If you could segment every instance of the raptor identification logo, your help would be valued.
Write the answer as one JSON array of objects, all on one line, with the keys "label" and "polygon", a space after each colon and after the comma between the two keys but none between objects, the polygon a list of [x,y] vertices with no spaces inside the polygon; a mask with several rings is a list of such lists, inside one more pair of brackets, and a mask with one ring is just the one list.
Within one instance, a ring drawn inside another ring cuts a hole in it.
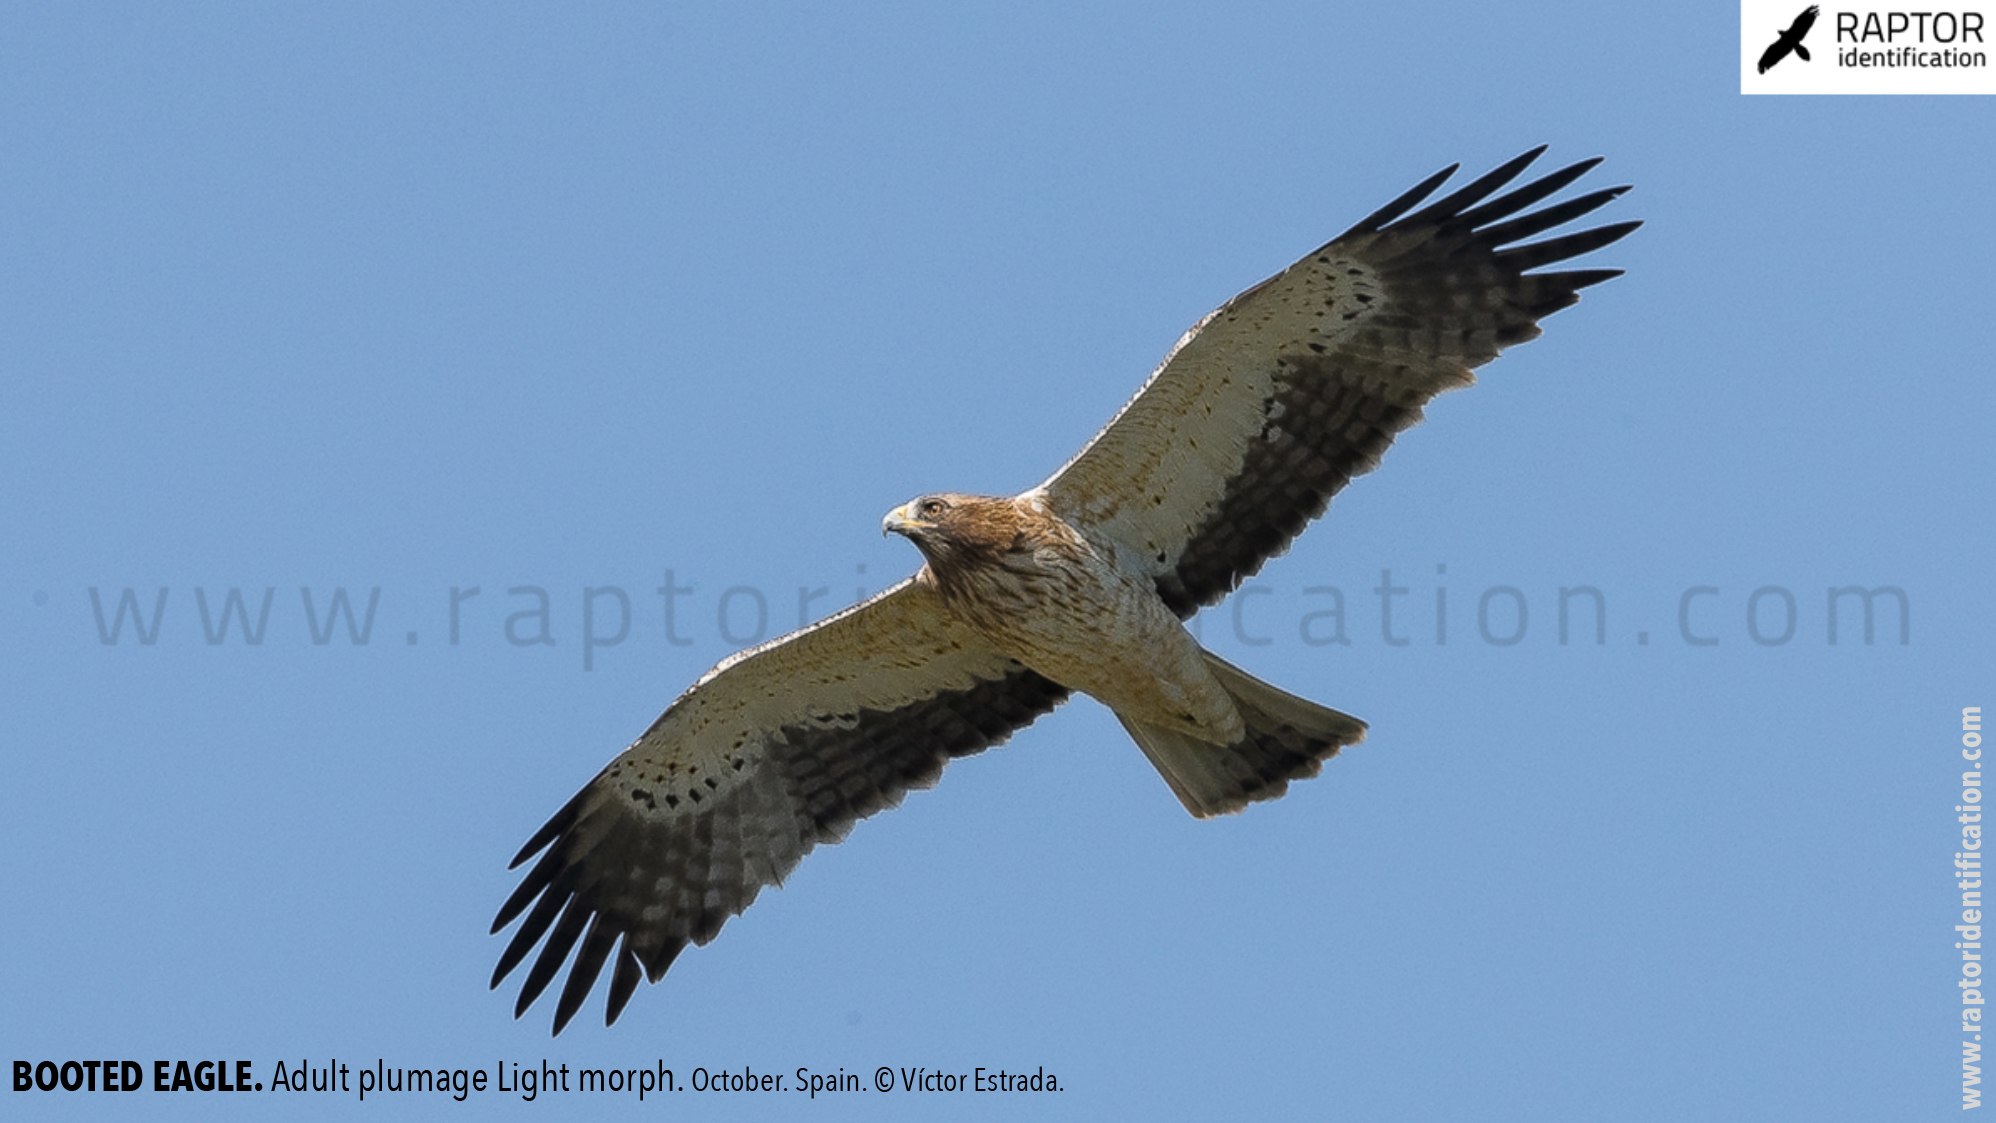
[{"label": "raptor identification logo", "polygon": [[1746,94],[1996,94],[1996,2],[1946,0],[1934,7],[1808,4],[1793,0],[1741,0],[1741,93]]}]

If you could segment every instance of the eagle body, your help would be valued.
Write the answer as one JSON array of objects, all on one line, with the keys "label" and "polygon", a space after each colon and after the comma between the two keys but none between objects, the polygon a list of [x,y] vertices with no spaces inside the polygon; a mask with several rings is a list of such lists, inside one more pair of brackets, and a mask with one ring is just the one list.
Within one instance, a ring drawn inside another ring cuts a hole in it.
[{"label": "eagle body", "polygon": [[1428,178],[1319,249],[1229,301],[1190,329],[1111,423],[1051,478],[1012,499],[933,493],[890,512],[882,527],[910,538],[924,557],[919,573],[808,628],[729,657],[694,684],[525,842],[512,866],[535,860],[494,920],[493,933],[519,921],[492,974],[493,987],[533,956],[514,1011],[522,1014],[569,964],[553,1019],[558,1034],[610,966],[606,1022],[614,1022],[644,978],[657,983],[686,946],[705,944],[817,845],[842,840],[856,822],[937,781],[949,760],[994,746],[1079,692],[1107,704],[1186,809],[1202,819],[1276,797],[1365,734],[1365,723],[1266,683],[1201,648],[1182,622],[1225,597],[1286,547],[1351,479],[1368,471],[1438,393],[1470,384],[1472,369],[1539,333],[1539,322],[1618,270],[1542,269],[1603,247],[1640,225],[1625,221],[1532,240],[1609,202],[1627,188],[1605,188],[1541,206],[1599,162],[1588,159],[1503,191],[1542,151],[1536,149],[1430,202],[1453,168]]},{"label": "eagle body", "polygon": [[1214,744],[1229,745],[1243,736],[1244,726],[1226,691],[1205,666],[1200,647],[1158,597],[1151,581],[1115,567],[1112,557],[1030,494],[1011,499],[949,495],[920,498],[888,514],[884,528],[911,538],[927,561],[915,580],[934,584],[949,615],[973,631],[991,648],[1055,682],[1099,700],[1123,718],[1176,729]]}]

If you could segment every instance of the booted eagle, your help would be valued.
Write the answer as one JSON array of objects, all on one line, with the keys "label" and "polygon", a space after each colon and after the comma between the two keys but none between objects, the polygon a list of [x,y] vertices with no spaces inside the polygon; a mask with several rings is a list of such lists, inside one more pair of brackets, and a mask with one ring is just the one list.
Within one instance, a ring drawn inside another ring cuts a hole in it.
[{"label": "booted eagle", "polygon": [[1455,167],[1430,177],[1322,248],[1225,304],[1186,333],[1139,392],[1089,445],[1043,484],[1014,498],[927,494],[888,513],[883,528],[911,539],[926,563],[911,579],[815,625],[728,658],[699,680],[527,841],[511,865],[542,854],[495,918],[493,933],[525,915],[494,970],[494,988],[540,944],[518,998],[518,1017],[576,954],[553,1014],[556,1034],[571,1020],[606,964],[612,965],[605,1024],[615,1022],[643,976],[656,984],[688,943],[703,945],[817,844],[840,841],[857,821],[935,783],[949,760],[998,744],[1078,691],[1110,707],[1183,805],[1202,819],[1276,797],[1364,735],[1365,723],[1270,686],[1202,649],[1181,622],[1224,597],[1280,552],[1352,477],[1368,471],[1435,394],[1471,383],[1471,369],[1539,333],[1538,319],[1576,302],[1578,290],[1620,275],[1609,269],[1528,272],[1609,245],[1640,224],[1624,222],[1519,244],[1607,204],[1627,188],[1607,188],[1531,211],[1600,161],[1583,161],[1493,198],[1541,153],[1536,149],[1423,207]]}]

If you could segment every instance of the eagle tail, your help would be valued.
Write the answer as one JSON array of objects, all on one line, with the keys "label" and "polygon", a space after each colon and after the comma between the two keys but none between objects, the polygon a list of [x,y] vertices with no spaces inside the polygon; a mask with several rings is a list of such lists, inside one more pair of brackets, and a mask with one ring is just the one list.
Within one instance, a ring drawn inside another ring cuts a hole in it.
[{"label": "eagle tail", "polygon": [[1227,691],[1247,728],[1247,736],[1233,745],[1216,745],[1177,730],[1117,717],[1184,805],[1195,817],[1204,818],[1241,811],[1249,802],[1277,798],[1285,792],[1289,781],[1318,775],[1323,761],[1364,738],[1366,726],[1362,721],[1288,693],[1257,679],[1208,652],[1202,652],[1207,668]]},{"label": "eagle tail", "polygon": [[1811,60],[1810,53],[1806,47],[1797,44],[1793,49],[1794,53],[1802,60],[1806,62]]}]

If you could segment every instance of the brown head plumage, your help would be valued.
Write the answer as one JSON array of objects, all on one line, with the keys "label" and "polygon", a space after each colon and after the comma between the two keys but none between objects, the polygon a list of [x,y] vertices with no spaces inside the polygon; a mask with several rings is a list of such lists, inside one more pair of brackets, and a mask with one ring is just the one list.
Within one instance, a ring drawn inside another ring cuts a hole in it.
[{"label": "brown head plumage", "polygon": [[1009,552],[1024,547],[1030,529],[1022,513],[1011,499],[944,493],[920,497],[891,511],[883,520],[883,533],[898,533],[912,540],[941,579],[975,566],[992,564]]}]

